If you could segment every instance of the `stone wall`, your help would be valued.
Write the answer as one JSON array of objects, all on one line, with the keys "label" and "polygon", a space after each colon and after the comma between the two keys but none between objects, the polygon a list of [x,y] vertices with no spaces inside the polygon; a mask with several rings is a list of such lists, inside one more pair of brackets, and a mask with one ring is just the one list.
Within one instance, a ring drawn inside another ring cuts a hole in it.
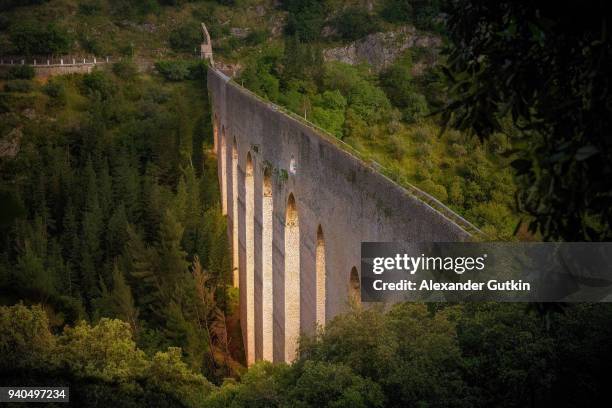
[{"label": "stone wall", "polygon": [[66,57],[0,57],[0,72],[5,72],[18,65],[28,65],[34,67],[35,77],[45,78],[56,75],[77,74],[84,74],[89,73],[97,66],[103,65],[110,62],[109,58],[102,59],[98,59],[91,57],[87,58],[77,57]]},{"label": "stone wall", "polygon": [[[241,307],[241,322],[248,363],[264,358],[290,362],[295,356],[295,335],[298,331],[311,333],[318,319],[321,324],[349,308],[352,268],[360,273],[360,245],[362,241],[455,241],[469,239],[468,223],[438,204],[437,209],[416,196],[427,197],[424,193],[399,186],[347,151],[338,146],[337,140],[286,114],[279,107],[260,99],[231,81],[220,72],[209,69],[208,84],[214,115],[215,148],[219,157],[219,179],[228,220],[228,231],[231,237],[234,230],[234,222],[238,223],[238,246],[233,249],[238,269]],[[235,140],[237,154],[237,198],[232,195],[232,149]],[[268,220],[265,195],[271,186],[272,220]],[[271,265],[272,282],[265,278]],[[325,304],[324,311],[317,312],[317,304]],[[272,240],[265,238],[271,228]],[[247,246],[247,237],[254,241]],[[247,197],[255,202],[245,203]]]}]

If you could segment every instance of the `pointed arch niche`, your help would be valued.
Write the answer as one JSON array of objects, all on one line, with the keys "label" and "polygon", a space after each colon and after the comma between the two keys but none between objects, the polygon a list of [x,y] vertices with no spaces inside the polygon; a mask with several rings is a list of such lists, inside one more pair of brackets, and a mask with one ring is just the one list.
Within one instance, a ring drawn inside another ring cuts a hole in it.
[{"label": "pointed arch niche", "polygon": [[360,279],[359,274],[356,267],[354,265],[350,271],[349,284],[349,301],[354,303],[358,305],[361,303],[361,298]]},{"label": "pointed arch niche", "polygon": [[262,194],[262,277],[262,354],[263,360],[273,361],[273,265],[272,261],[273,241],[273,198],[271,174],[270,168],[266,167],[264,171]]},{"label": "pointed arch niche", "polygon": [[225,215],[227,214],[227,168],[226,145],[225,128],[226,127],[222,126],[221,139],[221,151],[219,161],[220,159],[221,177],[220,183],[221,185],[221,196],[222,214]]},{"label": "pointed arch niche", "polygon": [[219,154],[218,149],[219,146],[218,141],[218,118],[216,113],[214,114],[213,127],[213,149],[215,154],[217,155]]},{"label": "pointed arch niche", "polygon": [[322,228],[319,224],[317,231],[316,254],[316,323],[321,326],[325,326],[326,306],[326,274],[325,251],[325,242]]},{"label": "pointed arch niche", "polygon": [[247,354],[247,364],[249,365],[255,362],[255,334],[254,317],[255,313],[254,292],[254,183],[253,164],[250,151],[247,155],[245,174],[245,225],[246,273],[246,282],[247,322],[247,335],[248,343],[246,348]]},{"label": "pointed arch niche", "polygon": [[284,300],[285,352],[285,361],[290,362],[295,359],[297,343],[300,330],[300,255],[299,220],[296,202],[292,193],[288,198],[286,212],[284,242],[285,240],[285,272],[284,279],[285,293]]},{"label": "pointed arch niche", "polygon": [[233,283],[234,287],[239,287],[239,254],[238,231],[238,154],[236,140],[234,136],[232,147],[231,177],[232,179],[232,201],[231,205],[232,215],[232,245]]}]

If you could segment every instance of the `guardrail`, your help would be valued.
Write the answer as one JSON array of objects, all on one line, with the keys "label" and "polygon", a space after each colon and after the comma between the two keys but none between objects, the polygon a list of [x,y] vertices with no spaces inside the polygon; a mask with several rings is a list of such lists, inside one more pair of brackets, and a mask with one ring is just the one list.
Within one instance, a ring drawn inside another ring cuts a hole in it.
[{"label": "guardrail", "polygon": [[6,66],[19,65],[41,66],[48,67],[75,66],[104,64],[112,62],[109,56],[101,58],[90,56],[85,57],[81,56],[67,56],[0,56],[0,65]]},{"label": "guardrail", "polygon": [[234,81],[234,80],[214,68],[210,68],[217,75],[226,82],[246,93],[263,103],[267,104],[270,108],[279,112],[291,118],[312,129],[320,136],[344,151],[359,161],[365,166],[381,175],[389,181],[402,189],[408,194],[419,200],[438,212],[473,236],[485,237],[486,235],[476,226],[458,214],[434,197],[415,186],[405,181],[400,181],[394,177],[394,173],[377,162],[367,157],[350,145],[328,133],[326,130],[311,122],[299,115],[260,96]]}]

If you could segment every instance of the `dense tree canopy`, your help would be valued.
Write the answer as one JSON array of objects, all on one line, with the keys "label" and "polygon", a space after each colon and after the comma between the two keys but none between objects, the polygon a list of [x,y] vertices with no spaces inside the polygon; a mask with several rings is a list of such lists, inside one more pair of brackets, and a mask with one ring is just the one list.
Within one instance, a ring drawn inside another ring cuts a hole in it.
[{"label": "dense tree canopy", "polygon": [[504,118],[511,118],[515,129],[510,132],[518,157],[513,163],[523,184],[518,203],[534,218],[531,228],[550,240],[585,241],[609,240],[612,236],[612,153],[610,133],[612,126],[612,107],[610,76],[612,69],[612,43],[609,32],[611,20],[604,1],[592,1],[581,4],[567,2],[554,4],[546,2],[469,0],[450,2],[448,25],[449,38],[452,44],[448,58],[448,74],[454,84],[447,114],[453,113],[453,122],[461,128],[472,128],[483,137],[504,129]]}]

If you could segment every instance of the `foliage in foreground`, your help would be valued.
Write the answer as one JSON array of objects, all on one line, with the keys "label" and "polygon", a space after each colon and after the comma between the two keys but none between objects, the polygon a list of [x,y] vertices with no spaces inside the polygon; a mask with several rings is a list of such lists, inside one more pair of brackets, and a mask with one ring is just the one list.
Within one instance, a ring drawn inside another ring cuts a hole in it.
[{"label": "foliage in foreground", "polygon": [[386,312],[377,309],[357,310],[337,317],[315,335],[301,340],[299,357],[292,365],[258,362],[238,379],[228,379],[220,386],[212,385],[182,362],[180,349],[172,348],[149,356],[139,350],[133,340],[130,325],[118,320],[103,319],[95,326],[82,322],[56,335],[50,333],[45,312],[38,305],[30,308],[20,305],[0,308],[0,352],[6,357],[0,364],[0,372],[42,382],[45,374],[52,373],[64,383],[70,383],[77,398],[92,387],[98,388],[94,403],[102,405],[111,401],[151,401],[143,405],[174,405],[213,407],[398,407],[415,406],[438,407],[515,407],[596,405],[607,389],[606,372],[612,362],[612,308],[604,304],[580,304],[568,306],[563,313],[553,315],[549,325],[538,315],[522,304],[498,304],[428,305],[404,303],[396,305]]},{"label": "foliage in foreground", "polygon": [[540,232],[547,241],[609,241],[612,237],[612,152],[609,132],[612,127],[612,94],[610,90],[610,73],[612,69],[612,44],[609,33],[612,17],[606,10],[605,2],[591,2],[588,7],[574,8],[572,3],[554,4],[535,1],[503,1],[471,0],[449,2],[448,30],[451,46],[449,56],[449,76],[453,82],[453,93],[446,112],[455,125],[470,129],[485,137],[503,128],[503,119],[510,117],[519,130],[512,141],[520,156],[513,163],[520,177],[519,203],[533,218],[529,229]]},{"label": "foliage in foreground", "polygon": [[53,378],[53,384],[64,384],[70,386],[71,402],[76,404],[80,401],[88,406],[96,406],[113,401],[120,406],[199,406],[213,387],[204,377],[191,371],[182,359],[180,348],[169,348],[165,351],[158,351],[151,358],[137,347],[132,337],[132,329],[128,323],[112,319],[101,319],[96,326],[92,326],[82,321],[73,328],[67,327],[59,336],[50,333],[47,315],[40,306],[27,307],[20,304],[12,307],[0,307],[0,352],[3,356],[0,366],[0,379],[4,382],[18,378],[29,384],[48,384],[49,378]]}]

